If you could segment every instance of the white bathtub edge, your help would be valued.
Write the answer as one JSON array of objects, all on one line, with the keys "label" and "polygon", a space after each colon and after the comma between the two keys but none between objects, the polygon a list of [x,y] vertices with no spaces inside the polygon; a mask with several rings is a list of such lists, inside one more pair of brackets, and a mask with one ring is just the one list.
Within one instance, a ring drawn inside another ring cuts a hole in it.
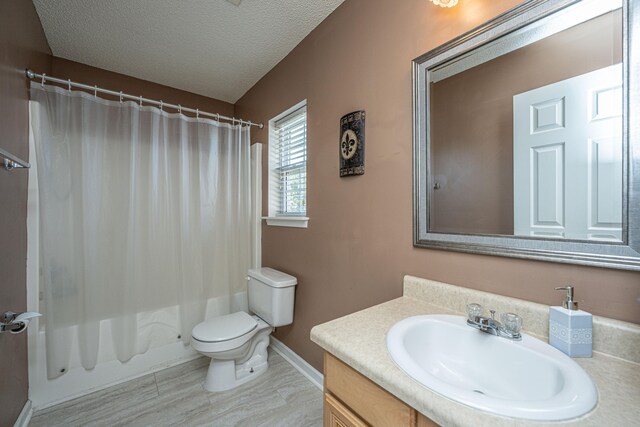
[{"label": "white bathtub edge", "polygon": [[100,364],[90,371],[79,368],[71,370],[61,377],[41,383],[38,390],[30,390],[30,399],[35,411],[40,410],[120,384],[174,366],[199,358],[202,356],[189,346],[185,346],[180,342],[151,349],[146,353],[135,356],[128,362],[124,364],[116,360]]}]

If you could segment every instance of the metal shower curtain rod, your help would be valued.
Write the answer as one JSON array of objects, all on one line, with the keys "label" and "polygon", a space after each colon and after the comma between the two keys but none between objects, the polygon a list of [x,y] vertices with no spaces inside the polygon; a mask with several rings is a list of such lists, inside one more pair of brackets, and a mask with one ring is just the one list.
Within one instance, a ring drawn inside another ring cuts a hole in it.
[{"label": "metal shower curtain rod", "polygon": [[205,112],[195,109],[184,107],[177,105],[133,95],[101,88],[71,81],[70,79],[66,80],[36,73],[27,68],[26,73],[27,79],[40,79],[43,84],[48,81],[69,86],[69,90],[74,87],[92,91],[97,95],[97,93],[102,93],[114,96],[119,97],[121,102],[124,99],[135,101],[142,105],[143,103],[157,106],[161,109],[165,107],[177,110],[179,113],[186,112],[194,113],[198,117],[203,116],[212,118],[218,120],[232,121],[232,124],[237,123],[263,128],[263,124],[243,120],[212,113]]}]

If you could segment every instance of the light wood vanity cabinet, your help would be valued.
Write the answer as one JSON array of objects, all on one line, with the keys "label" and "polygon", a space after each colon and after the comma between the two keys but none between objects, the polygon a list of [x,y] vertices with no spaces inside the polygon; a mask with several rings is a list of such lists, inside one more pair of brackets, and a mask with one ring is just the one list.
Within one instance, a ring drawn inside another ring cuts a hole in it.
[{"label": "light wood vanity cabinet", "polygon": [[438,425],[371,381],[332,355],[325,352],[324,359],[324,427],[363,427],[367,426],[412,427],[434,427]]},{"label": "light wood vanity cabinet", "polygon": [[324,399],[324,427],[365,427],[368,425],[345,406],[336,399],[332,394],[325,392]]}]

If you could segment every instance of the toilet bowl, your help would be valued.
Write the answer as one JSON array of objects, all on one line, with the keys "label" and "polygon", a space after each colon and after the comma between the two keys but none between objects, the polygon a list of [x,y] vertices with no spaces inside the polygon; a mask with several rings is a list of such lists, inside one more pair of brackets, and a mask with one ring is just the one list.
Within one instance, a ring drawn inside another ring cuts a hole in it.
[{"label": "toilet bowl", "polygon": [[268,268],[249,270],[248,296],[249,308],[253,315],[243,312],[237,312],[212,318],[193,327],[191,344],[194,349],[211,359],[204,386],[207,391],[216,392],[229,390],[256,378],[268,368],[267,348],[270,342],[270,335],[275,327],[287,325],[293,322],[294,293],[297,282],[296,277]]}]

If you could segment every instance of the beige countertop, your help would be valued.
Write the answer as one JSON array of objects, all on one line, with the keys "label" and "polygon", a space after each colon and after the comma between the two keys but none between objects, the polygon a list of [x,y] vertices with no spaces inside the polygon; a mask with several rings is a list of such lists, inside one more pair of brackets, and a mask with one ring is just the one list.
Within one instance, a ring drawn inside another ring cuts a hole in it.
[{"label": "beige countertop", "polygon": [[[544,312],[545,306],[407,276],[405,280],[405,296],[313,327],[310,339],[403,401],[442,426],[531,426],[554,425],[606,426],[640,426],[640,363],[596,351],[601,344],[594,343],[594,357],[575,359],[591,377],[597,386],[599,397],[598,405],[589,413],[573,420],[558,422],[546,422],[528,421],[498,416],[463,405],[440,395],[414,381],[394,364],[386,349],[386,334],[395,323],[410,316],[428,314],[461,314],[457,309],[469,302],[476,301],[486,305],[487,300],[496,301],[495,307],[517,305],[525,320],[524,332],[544,339]],[[615,350],[608,352],[625,356],[629,354],[640,358],[640,326],[601,318],[594,318],[594,342],[599,332],[603,340],[616,336],[626,339],[626,343],[605,343]],[[531,330],[527,330],[527,315],[530,319]]]}]

